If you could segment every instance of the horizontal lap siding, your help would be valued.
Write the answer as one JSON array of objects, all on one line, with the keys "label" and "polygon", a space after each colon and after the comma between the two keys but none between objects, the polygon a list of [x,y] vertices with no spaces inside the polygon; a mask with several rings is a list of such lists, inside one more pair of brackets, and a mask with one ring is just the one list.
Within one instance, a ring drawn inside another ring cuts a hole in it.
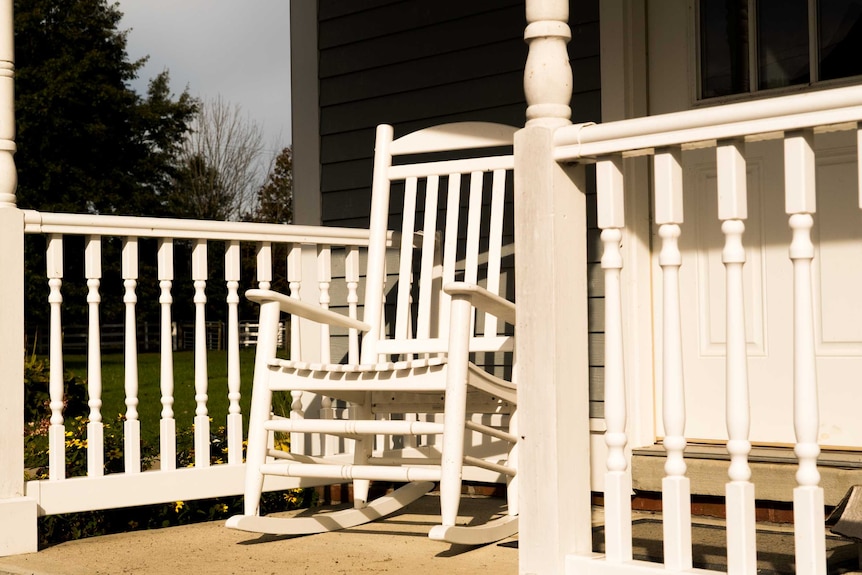
[{"label": "horizontal lap siding", "polygon": [[[455,121],[486,121],[523,126],[526,107],[523,91],[523,71],[528,49],[522,37],[526,26],[524,0],[319,0],[319,73],[322,218],[324,225],[366,227],[368,220],[375,127],[381,123],[393,124],[397,136],[428,126]],[[572,0],[570,14],[572,37],[568,50],[573,73],[573,122],[600,121],[600,85],[598,0]],[[601,417],[602,351],[600,347],[603,317],[591,317],[591,414]],[[601,312],[603,291],[597,261],[596,231],[589,236],[590,310]],[[594,195],[589,204],[595,209]],[[595,229],[594,215],[589,223]]]},{"label": "horizontal lap siding", "polygon": [[[517,125],[523,123],[524,110],[522,81],[526,47],[523,41],[524,11],[522,0],[420,1],[385,2],[320,0],[320,78],[322,190],[322,218],[325,225],[343,225],[346,220],[357,222],[357,214],[367,217],[375,127],[382,122],[395,125],[397,135],[432,125],[459,120],[485,120]],[[357,196],[358,201],[345,201],[346,196]]]},{"label": "horizontal lap siding", "polygon": [[[528,48],[523,39],[525,21],[523,0],[408,0],[395,2],[380,0],[319,0],[319,61],[323,223],[327,225],[361,225],[368,212],[367,194],[370,182],[375,127],[382,122],[395,125],[397,135],[428,126],[452,121],[483,120],[522,126],[524,119],[523,70]],[[598,121],[600,114],[599,74],[598,1],[572,3],[571,23],[573,39],[569,46],[574,78],[573,108],[575,121]],[[350,195],[358,196],[356,201],[344,201]]]}]

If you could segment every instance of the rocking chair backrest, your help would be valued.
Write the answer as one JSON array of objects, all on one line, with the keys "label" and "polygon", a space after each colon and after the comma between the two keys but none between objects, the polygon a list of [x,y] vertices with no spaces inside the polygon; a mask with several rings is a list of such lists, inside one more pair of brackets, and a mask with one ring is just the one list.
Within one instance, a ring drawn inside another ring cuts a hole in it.
[{"label": "rocking chair backrest", "polygon": [[[450,299],[441,288],[454,280],[481,284],[492,293],[501,294],[501,260],[512,252],[511,206],[513,157],[511,149],[515,128],[497,124],[466,122],[423,129],[393,141],[393,127],[384,124],[378,127],[376,139],[364,319],[373,329],[363,337],[361,363],[377,363],[398,356],[443,353],[447,344]],[[400,238],[397,277],[394,293],[394,316],[387,326],[385,314],[387,231],[390,221],[390,207],[394,213],[400,209],[401,220],[393,226]],[[512,339],[503,334],[506,327],[493,316],[473,319],[479,326],[471,342],[471,351],[512,351]],[[476,157],[476,151],[498,155]],[[453,157],[456,150],[462,159],[440,159]]]}]

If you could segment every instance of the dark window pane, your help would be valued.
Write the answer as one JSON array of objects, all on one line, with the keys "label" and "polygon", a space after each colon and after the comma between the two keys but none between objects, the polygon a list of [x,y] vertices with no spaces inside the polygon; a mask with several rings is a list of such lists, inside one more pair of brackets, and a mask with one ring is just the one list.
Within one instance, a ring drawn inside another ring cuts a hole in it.
[{"label": "dark window pane", "polygon": [[808,8],[806,0],[760,0],[757,4],[758,67],[758,89],[766,89],[805,83],[809,82]]},{"label": "dark window pane", "polygon": [[749,92],[748,35],[748,15],[747,0],[700,0],[699,10],[700,18],[700,42],[701,98],[707,98]]},{"label": "dark window pane", "polygon": [[820,0],[818,7],[819,39],[819,79],[826,80],[862,74],[862,0]]}]

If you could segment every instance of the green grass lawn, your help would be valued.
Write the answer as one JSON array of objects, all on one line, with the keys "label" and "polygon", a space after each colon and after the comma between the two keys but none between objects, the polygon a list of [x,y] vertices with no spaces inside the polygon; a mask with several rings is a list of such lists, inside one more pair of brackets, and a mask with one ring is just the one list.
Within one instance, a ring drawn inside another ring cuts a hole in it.
[{"label": "green grass lawn", "polygon": [[[160,355],[156,353],[140,353],[138,357],[138,408],[143,440],[157,446],[159,441],[159,421],[162,408],[160,385]],[[194,359],[192,350],[173,353],[174,383],[174,416],[177,421],[177,432],[191,428],[196,409],[194,381]],[[102,413],[104,422],[116,421],[117,415],[126,413],[124,382],[125,367],[123,353],[102,355]],[[212,429],[225,425],[229,406],[227,380],[227,351],[207,351],[208,413],[212,421]],[[241,404],[244,428],[248,425],[248,412],[251,394],[254,351],[252,348],[240,350],[241,379]],[[67,355],[64,359],[66,369],[83,378],[87,378],[87,363],[85,355]]]}]

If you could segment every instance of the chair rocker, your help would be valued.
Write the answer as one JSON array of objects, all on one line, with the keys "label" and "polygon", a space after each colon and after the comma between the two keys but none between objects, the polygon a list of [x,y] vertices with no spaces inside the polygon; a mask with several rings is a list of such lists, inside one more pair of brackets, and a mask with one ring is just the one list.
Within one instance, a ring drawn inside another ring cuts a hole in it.
[{"label": "chair rocker", "polygon": [[[500,294],[513,285],[512,144],[515,127],[471,122],[430,127],[394,140],[391,126],[377,127],[369,243],[365,276],[364,321],[345,315],[270,290],[250,289],[246,296],[261,305],[249,426],[244,514],[228,519],[228,527],[267,534],[308,534],[352,527],[395,512],[439,485],[442,521],[428,533],[432,539],[473,546],[499,540],[517,533],[515,387],[511,377],[501,378],[470,361],[479,358],[497,365],[497,371],[514,372],[515,305]],[[258,516],[264,475],[310,478],[318,484],[353,481],[355,508],[294,518]],[[275,351],[281,313],[339,328],[353,339],[345,363],[307,362],[300,358],[278,359]],[[479,525],[457,525],[463,478],[507,482],[508,514]],[[273,391],[312,393],[346,403],[349,419],[280,418],[272,415]],[[272,432],[314,434],[350,440],[352,453],[306,455],[272,449]],[[406,483],[392,493],[368,502],[370,481]],[[390,218],[401,218],[400,229],[388,232]],[[387,280],[395,280],[387,300]]]}]

